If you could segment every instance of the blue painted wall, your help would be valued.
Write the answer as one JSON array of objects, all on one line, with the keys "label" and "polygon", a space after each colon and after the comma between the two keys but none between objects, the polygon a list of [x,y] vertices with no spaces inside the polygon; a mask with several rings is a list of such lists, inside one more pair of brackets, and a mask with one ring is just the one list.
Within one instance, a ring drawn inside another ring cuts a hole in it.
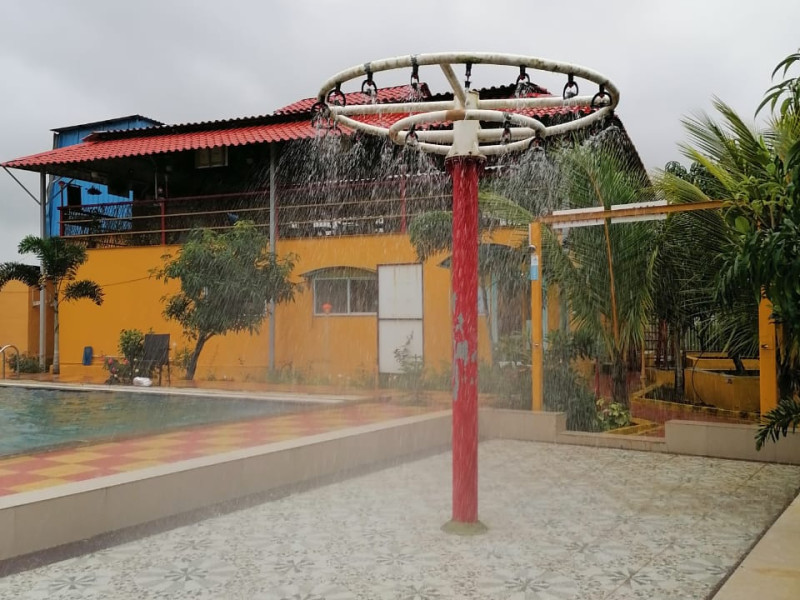
[{"label": "blue painted wall", "polygon": [[[126,196],[121,196],[110,194],[106,185],[77,180],[72,180],[64,178],[51,178],[48,194],[46,216],[49,236],[60,236],[60,212],[58,207],[67,205],[67,185],[72,185],[80,187],[81,205],[97,205],[116,202],[124,202],[132,200],[132,195]],[[160,125],[160,122],[137,116],[110,120],[54,130],[54,149],[77,144],[93,132],[113,130],[125,130],[150,127]],[[128,215],[121,214],[115,209],[115,216],[125,217],[130,215],[130,207],[127,207]],[[88,190],[93,187],[98,190],[100,194],[89,194]],[[64,187],[58,184],[63,181]]]}]

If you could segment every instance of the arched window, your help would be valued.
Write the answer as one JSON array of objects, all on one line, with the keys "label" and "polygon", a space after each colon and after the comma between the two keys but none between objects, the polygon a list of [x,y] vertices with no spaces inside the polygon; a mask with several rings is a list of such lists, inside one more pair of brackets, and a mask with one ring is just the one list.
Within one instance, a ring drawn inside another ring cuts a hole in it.
[{"label": "arched window", "polygon": [[378,290],[377,273],[371,270],[347,266],[318,269],[304,275],[311,283],[314,297],[313,302],[314,315],[376,314],[378,304]]}]

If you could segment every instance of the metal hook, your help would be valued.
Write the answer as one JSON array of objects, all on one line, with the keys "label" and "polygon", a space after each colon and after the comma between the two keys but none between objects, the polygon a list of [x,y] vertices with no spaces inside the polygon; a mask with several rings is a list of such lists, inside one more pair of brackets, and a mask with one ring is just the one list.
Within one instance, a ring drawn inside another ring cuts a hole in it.
[{"label": "metal hook", "polygon": [[326,103],[330,105],[341,106],[346,106],[346,99],[345,95],[341,90],[341,83],[337,83],[334,89],[329,92],[326,98]]},{"label": "metal hook", "polygon": [[516,81],[516,88],[514,93],[515,97],[519,97],[526,96],[532,92],[536,91],[535,87],[531,84],[529,75],[527,74],[525,65],[519,66],[520,73]]},{"label": "metal hook", "polygon": [[361,90],[363,94],[369,96],[370,100],[374,101],[377,97],[378,92],[378,88],[373,79],[373,73],[371,69],[370,63],[366,63],[364,67],[367,78],[362,82]]},{"label": "metal hook", "polygon": [[578,96],[579,92],[578,84],[574,80],[574,76],[571,72],[568,76],[568,80],[563,89],[562,95],[563,99],[569,99]]},{"label": "metal hook", "polygon": [[412,55],[411,58],[412,67],[412,71],[410,81],[411,87],[417,92],[419,85],[419,67],[416,55]]},{"label": "metal hook", "polygon": [[330,129],[333,125],[332,115],[329,106],[324,102],[318,101],[311,106],[311,122],[312,126],[318,129]]},{"label": "metal hook", "polygon": [[415,130],[416,126],[412,124],[405,138],[405,145],[412,147],[416,147],[419,140]]},{"label": "metal hook", "polygon": [[598,93],[594,95],[591,101],[590,106],[592,108],[596,108],[600,106],[606,106],[610,105],[613,101],[611,94],[605,90],[605,86],[602,84],[600,84]]}]

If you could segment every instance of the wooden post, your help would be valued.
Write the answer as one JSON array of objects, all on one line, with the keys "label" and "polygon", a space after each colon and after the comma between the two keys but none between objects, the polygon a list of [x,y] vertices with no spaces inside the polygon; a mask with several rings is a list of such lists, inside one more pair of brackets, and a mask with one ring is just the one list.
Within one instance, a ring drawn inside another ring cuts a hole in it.
[{"label": "wooden post", "polygon": [[542,248],[541,225],[538,221],[530,224],[529,229],[530,260],[531,302],[531,339],[532,365],[531,369],[532,385],[532,411],[541,411],[543,407],[543,326],[542,321],[543,301],[542,270]]}]

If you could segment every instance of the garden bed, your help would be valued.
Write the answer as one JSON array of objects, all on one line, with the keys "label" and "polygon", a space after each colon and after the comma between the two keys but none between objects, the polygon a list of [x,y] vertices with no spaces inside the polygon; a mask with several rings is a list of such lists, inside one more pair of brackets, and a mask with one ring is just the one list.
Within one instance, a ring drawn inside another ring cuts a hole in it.
[{"label": "garden bed", "polygon": [[692,403],[684,399],[679,401],[673,388],[669,386],[654,385],[634,393],[631,397],[631,415],[637,419],[644,419],[658,423],[662,423],[674,419],[682,419],[731,423],[751,423],[759,421],[760,415],[757,411],[734,411],[703,404]]}]

